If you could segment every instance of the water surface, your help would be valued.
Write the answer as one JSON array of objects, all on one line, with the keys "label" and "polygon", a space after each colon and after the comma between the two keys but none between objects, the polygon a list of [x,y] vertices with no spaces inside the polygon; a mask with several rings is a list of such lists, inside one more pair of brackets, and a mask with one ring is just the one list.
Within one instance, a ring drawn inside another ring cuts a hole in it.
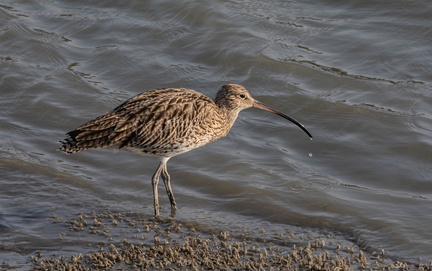
[{"label": "water surface", "polygon": [[[313,142],[297,127],[279,117],[252,109],[243,111],[227,138],[169,160],[173,188],[179,207],[176,219],[219,230],[266,228],[269,232],[287,228],[317,231],[323,229],[337,233],[371,252],[384,250],[389,258],[427,263],[432,261],[431,229],[432,221],[432,141],[431,137],[432,35],[432,7],[428,1],[350,1],[346,3],[337,1],[167,1],[101,1],[90,3],[83,1],[5,1],[0,6],[0,108],[0,241],[0,258],[26,270],[29,256],[40,250],[56,253],[67,245],[58,238],[65,228],[52,222],[52,217],[70,218],[111,209],[120,212],[135,212],[150,216],[153,212],[150,178],[158,161],[125,152],[114,154],[109,150],[95,150],[67,156],[56,150],[65,134],[88,120],[112,109],[124,100],[145,90],[161,87],[189,87],[212,97],[223,83],[243,84],[255,98],[301,121],[314,136]],[[169,215],[169,203],[161,188],[162,215]],[[78,253],[80,247],[75,244],[69,250]]]}]

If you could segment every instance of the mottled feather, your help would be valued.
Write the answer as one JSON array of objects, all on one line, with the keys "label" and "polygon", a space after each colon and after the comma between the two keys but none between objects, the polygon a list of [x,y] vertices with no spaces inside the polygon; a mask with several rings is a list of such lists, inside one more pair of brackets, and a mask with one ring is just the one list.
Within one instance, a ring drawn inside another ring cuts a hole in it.
[{"label": "mottled feather", "polygon": [[227,114],[223,113],[215,102],[201,93],[189,89],[179,88],[166,88],[151,90],[140,94],[126,101],[110,112],[100,116],[88,122],[68,133],[61,150],[68,153],[72,153],[92,148],[115,147],[120,148],[135,149],[147,154],[172,156],[206,144],[226,134],[230,127],[226,127],[228,119]]}]

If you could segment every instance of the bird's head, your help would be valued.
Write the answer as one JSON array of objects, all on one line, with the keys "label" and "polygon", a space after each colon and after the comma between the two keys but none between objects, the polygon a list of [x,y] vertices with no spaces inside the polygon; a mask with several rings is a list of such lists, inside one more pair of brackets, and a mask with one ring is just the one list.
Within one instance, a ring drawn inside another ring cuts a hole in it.
[{"label": "bird's head", "polygon": [[235,115],[236,119],[237,115],[241,110],[252,107],[267,111],[280,116],[292,122],[302,129],[312,140],[312,136],[302,124],[296,120],[278,111],[273,109],[258,101],[254,99],[244,87],[240,85],[234,84],[226,84],[219,90],[216,96],[215,102],[219,107],[229,111],[226,113]]},{"label": "bird's head", "polygon": [[238,112],[242,110],[247,108],[252,107],[255,101],[249,93],[243,86],[235,84],[227,84],[222,86],[222,87],[217,93],[215,101],[218,106],[227,110],[237,111]]}]

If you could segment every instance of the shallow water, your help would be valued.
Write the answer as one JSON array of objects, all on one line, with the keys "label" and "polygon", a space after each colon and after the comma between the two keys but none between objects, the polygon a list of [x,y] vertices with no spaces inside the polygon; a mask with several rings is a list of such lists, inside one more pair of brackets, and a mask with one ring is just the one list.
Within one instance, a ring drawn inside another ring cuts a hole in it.
[{"label": "shallow water", "polygon": [[[313,142],[297,127],[279,117],[252,109],[243,111],[227,138],[174,158],[168,163],[179,208],[176,219],[219,230],[265,227],[269,231],[282,228],[324,229],[340,233],[370,251],[385,250],[388,257],[416,262],[432,262],[432,173],[431,102],[432,71],[431,22],[432,7],[428,1],[351,1],[344,3],[337,1],[207,1],[122,1],[105,1],[90,4],[85,1],[5,1],[0,6],[0,176],[0,258],[25,268],[29,256],[41,249],[58,253],[59,247],[67,247],[57,236],[63,232],[49,218],[55,216],[69,218],[110,209],[122,212],[153,214],[150,178],[158,161],[126,152],[114,154],[109,150],[95,150],[67,156],[56,150],[67,132],[96,116],[109,111],[124,100],[145,90],[161,87],[189,87],[212,97],[223,83],[243,84],[255,98],[301,121],[314,136]],[[162,215],[169,216],[169,203],[161,188]]]}]

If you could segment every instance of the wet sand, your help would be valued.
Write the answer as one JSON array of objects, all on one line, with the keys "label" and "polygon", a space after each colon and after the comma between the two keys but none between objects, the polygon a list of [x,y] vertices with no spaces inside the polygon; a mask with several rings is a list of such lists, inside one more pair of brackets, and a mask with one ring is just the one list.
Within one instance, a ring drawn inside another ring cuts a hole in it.
[{"label": "wet sand", "polygon": [[[354,239],[350,241],[337,233],[318,231],[295,233],[290,230],[273,234],[267,233],[265,229],[257,229],[258,233],[249,231],[239,232],[218,231],[214,229],[205,229],[196,223],[180,222],[174,219],[156,221],[150,217],[134,213],[120,213],[108,211],[103,213],[83,214],[71,219],[52,217],[52,223],[61,223],[64,227],[64,232],[58,236],[66,246],[60,251],[39,251],[30,256],[34,270],[432,270],[432,263],[409,263],[386,257],[386,251],[373,251],[358,246]],[[93,243],[85,244],[86,238]],[[8,267],[7,263],[3,263],[3,267]]]}]

